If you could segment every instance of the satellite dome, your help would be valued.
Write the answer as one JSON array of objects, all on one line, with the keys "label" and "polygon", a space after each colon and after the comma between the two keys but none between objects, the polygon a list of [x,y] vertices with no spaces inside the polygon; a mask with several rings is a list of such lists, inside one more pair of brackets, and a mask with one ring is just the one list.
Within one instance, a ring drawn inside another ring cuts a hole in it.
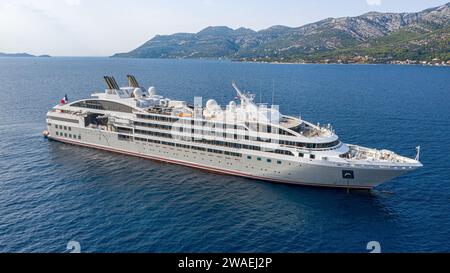
[{"label": "satellite dome", "polygon": [[144,97],[144,93],[141,88],[135,88],[133,92],[133,93],[135,97],[135,98],[139,99]]},{"label": "satellite dome", "polygon": [[152,86],[152,88],[151,86],[148,90],[149,96],[154,96],[158,93],[157,92],[156,88]]},{"label": "satellite dome", "polygon": [[210,112],[215,112],[220,110],[220,106],[218,104],[214,99],[211,99],[207,101],[206,105],[206,109]]}]

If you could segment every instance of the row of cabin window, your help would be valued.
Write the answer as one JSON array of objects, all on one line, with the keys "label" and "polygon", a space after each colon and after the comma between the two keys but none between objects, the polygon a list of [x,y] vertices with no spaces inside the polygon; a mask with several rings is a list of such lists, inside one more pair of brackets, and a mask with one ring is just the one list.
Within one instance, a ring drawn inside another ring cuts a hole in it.
[{"label": "row of cabin window", "polygon": [[[317,157],[313,154],[310,154],[310,159],[314,159]],[[299,157],[303,157],[305,156],[302,152],[301,154],[300,152]],[[267,163],[268,161],[270,164],[271,160],[272,159],[267,159]],[[252,157],[250,156],[246,157],[249,159],[252,159]],[[258,161],[261,161],[261,158],[257,158]],[[281,164],[281,161],[278,161],[278,164]]]},{"label": "row of cabin window", "polygon": [[135,133],[139,134],[143,134],[145,135],[161,137],[166,138],[172,138],[172,136],[171,134],[156,132],[143,130],[135,129]]},{"label": "row of cabin window", "polygon": [[[278,143],[281,145],[293,146],[298,147],[314,149],[322,149],[329,148],[337,146],[340,142],[339,140],[329,143],[320,144],[310,143],[303,143],[291,141],[282,140],[278,140]],[[135,125],[140,126],[158,129],[167,130],[172,130],[172,126],[157,124],[145,123],[139,122],[135,122]],[[247,135],[244,136],[240,135],[234,134],[234,140],[241,139],[250,140],[260,142],[264,142],[271,143],[272,139],[267,139],[265,140],[260,137],[251,137]],[[224,132],[219,134],[213,131],[206,131],[200,130],[202,134],[209,135],[218,136],[223,134],[224,139],[231,134]],[[192,128],[190,129],[184,127],[180,127],[177,129],[181,132],[187,132],[189,129],[191,133],[196,133],[197,130]]]},{"label": "row of cabin window", "polygon": [[71,127],[63,126],[64,125],[59,125],[55,124],[55,128],[58,129],[71,131]]},{"label": "row of cabin window", "polygon": [[[141,124],[146,124],[145,126],[153,128],[166,130],[170,130],[172,128],[171,126],[156,124],[152,124],[140,123],[138,124],[134,123],[139,126],[144,126],[144,125]],[[266,141],[259,137],[256,138],[252,137],[251,140],[255,140],[259,142],[265,142],[270,143],[271,140],[269,139]],[[248,147],[244,148],[244,149],[257,150],[261,150],[259,147],[255,146],[243,145]],[[147,132],[150,132],[148,131],[147,131],[136,129],[136,133],[154,135]],[[225,145],[213,143],[212,145],[227,146],[229,146],[233,147],[233,143],[226,143]],[[288,151],[283,151],[285,152],[275,152],[279,154],[293,155],[292,153]],[[186,131],[185,128],[180,127],[180,132]],[[250,137],[246,135],[244,140],[250,140]],[[228,135],[230,134],[227,133],[223,133],[224,139]],[[234,139],[238,140],[238,135],[234,134]],[[280,141],[280,144],[285,144],[285,141]],[[196,131],[193,129],[191,129],[191,132],[193,133]],[[213,135],[217,136],[218,134],[216,133]],[[236,147],[234,148],[240,149],[240,147]],[[158,133],[164,135],[166,135],[163,133]]]},{"label": "row of cabin window", "polygon": [[[220,146],[238,149],[243,149],[261,151],[261,147],[257,146],[238,144],[240,143],[234,143],[222,141],[213,140],[199,139],[194,139],[190,137],[181,137],[183,140],[188,141],[193,141],[199,143],[211,145],[216,146]],[[172,135],[170,134],[155,132],[143,130],[135,129],[135,133],[166,138],[172,138]],[[273,151],[267,151],[269,152],[286,155],[290,156],[294,156],[294,155],[291,151],[277,149]]]},{"label": "row of cabin window", "polygon": [[220,154],[224,154],[229,156],[242,157],[242,154],[238,153],[231,152],[218,150],[212,149],[208,149],[201,147],[187,145],[162,141],[150,139],[136,137],[134,138],[136,141],[147,142],[165,145],[180,148],[189,149],[206,152]]},{"label": "row of cabin window", "polygon": [[[145,115],[137,114],[137,118],[144,119],[159,121],[174,123],[178,121],[179,120],[178,118],[168,117],[157,116]],[[144,126],[143,124],[142,126]]]},{"label": "row of cabin window", "polygon": [[[272,159],[266,159],[267,163],[272,163]],[[262,161],[262,158],[261,157],[257,157],[258,162],[259,161]],[[282,164],[282,161],[278,160],[277,159],[277,164]],[[252,156],[247,156],[247,159],[252,160]]]},{"label": "row of cabin window", "polygon": [[121,127],[117,127],[116,130],[117,128],[117,132],[121,133],[125,133],[132,134],[133,130],[129,128]]},{"label": "row of cabin window", "polygon": [[[232,128],[237,129],[248,130],[247,128],[254,128],[255,131],[260,131],[266,133],[271,133],[290,136],[294,136],[293,134],[280,128],[275,127],[268,125],[258,123],[254,123],[246,122],[246,128],[235,124],[231,125],[223,123],[218,123],[203,121],[197,121],[191,118],[190,123],[192,125],[201,124],[202,126],[212,128],[230,129]],[[137,117],[143,119],[175,123],[179,121],[178,118],[158,116],[142,115],[138,114]],[[135,124],[139,126],[146,126],[151,127],[151,125],[146,123],[136,122]],[[188,122],[189,124],[189,120],[182,120]]]},{"label": "row of cabin window", "polygon": [[172,126],[165,125],[159,124],[146,123],[138,122],[134,122],[135,126],[140,126],[144,127],[160,129],[167,130],[172,130]]},{"label": "row of cabin window", "polygon": [[[189,120],[182,120],[184,124],[189,123],[192,125],[201,125],[205,127],[213,128],[230,129],[232,128],[237,129],[248,130],[244,126],[240,126],[235,124],[232,125],[223,123],[217,123],[205,121],[197,121],[193,119]],[[245,123],[247,128],[254,128],[255,131],[259,131],[267,133],[272,133],[284,135],[294,136],[294,135],[280,128],[275,127],[268,125],[257,123],[253,123],[247,122]],[[138,114],[137,117],[143,119],[175,123],[180,119],[171,117],[156,116],[142,115]],[[139,126],[146,126],[146,123],[137,122],[134,124],[139,124]]]},{"label": "row of cabin window", "polygon": [[[236,124],[230,125],[231,124],[209,122],[205,121],[197,121],[193,119],[189,120],[183,120],[182,124],[201,125],[205,127],[213,129],[213,128],[218,129],[235,129],[248,130],[248,128],[254,128],[254,131],[259,131],[265,133],[273,133],[283,135],[295,136],[294,135],[286,131],[279,128],[268,125],[265,125],[257,123],[252,123],[246,122],[247,128],[243,126],[240,126]],[[137,115],[138,118],[174,123],[179,121],[179,119],[170,117],[151,116],[141,115]],[[135,122],[135,125],[156,128],[155,124],[139,122]],[[168,126],[170,131],[172,129],[171,126]]]},{"label": "row of cabin window", "polygon": [[[179,127],[181,128],[178,130],[182,131],[185,127],[181,126],[182,125],[187,125],[189,124],[193,126],[200,126],[212,129],[234,129],[247,130],[245,127],[241,126],[235,124],[233,125],[203,121],[197,121],[193,119],[189,120],[180,120],[176,118],[167,117],[145,116],[145,118],[141,117],[143,115],[138,115],[138,118],[147,119],[172,123],[174,123],[180,121]],[[135,125],[153,128],[161,128],[159,124],[155,124],[142,122],[134,122]],[[167,126],[165,127],[169,129],[167,130],[172,130],[172,126]]]},{"label": "row of cabin window", "polygon": [[118,139],[124,141],[132,141],[133,139],[133,137],[126,135],[118,135]]},{"label": "row of cabin window", "polygon": [[[158,144],[173,146],[180,148],[191,149],[205,152],[206,151],[210,153],[224,154],[226,155],[238,157],[242,157],[242,154],[238,153],[231,152],[212,149],[207,149],[202,147],[192,146],[180,144],[171,143],[157,140],[148,139],[135,137],[135,141],[148,142]],[[272,159],[266,159],[267,163],[272,163]],[[282,164],[282,161],[278,160],[277,159],[277,164]],[[251,160],[253,156],[247,156],[247,159]],[[262,161],[262,160],[261,156],[257,158],[258,161]]]},{"label": "row of cabin window", "polygon": [[291,136],[295,136],[295,135],[287,131],[280,128],[269,125],[257,123],[253,123],[247,122],[244,124],[248,127],[246,128],[251,128],[255,131],[266,133],[271,133],[279,135]]},{"label": "row of cabin window", "polygon": [[[199,142],[205,144],[216,146],[221,146],[238,149],[242,149],[260,151],[263,149],[259,146],[247,145],[245,145],[237,143],[223,142],[225,141],[209,140],[203,139],[201,140],[194,140],[195,142]],[[290,156],[294,156],[295,155],[291,152],[286,150],[275,149],[277,150],[270,150],[265,152],[267,152],[281,154]]]},{"label": "row of cabin window", "polygon": [[75,134],[71,135],[73,134],[69,134],[61,132],[56,132],[56,136],[66,137],[76,139],[81,140],[81,135],[76,136]]},{"label": "row of cabin window", "polygon": [[[313,154],[311,154],[309,155],[310,159],[314,159],[317,157]],[[303,157],[301,158],[305,157],[305,154],[301,153],[299,153],[299,157]]]}]

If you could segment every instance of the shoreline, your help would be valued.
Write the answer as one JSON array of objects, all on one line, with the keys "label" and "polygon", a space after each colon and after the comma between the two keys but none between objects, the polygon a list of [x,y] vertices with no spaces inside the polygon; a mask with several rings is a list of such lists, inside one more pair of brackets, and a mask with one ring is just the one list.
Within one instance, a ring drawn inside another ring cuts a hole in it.
[{"label": "shoreline", "polygon": [[450,66],[449,60],[447,63],[420,63],[418,60],[417,63],[399,63],[403,61],[398,61],[398,63],[369,63],[371,62],[365,63],[347,63],[331,62],[327,63],[321,62],[281,62],[275,61],[275,62],[253,61],[248,61],[232,60],[232,62],[249,63],[271,64],[284,65],[282,64],[293,65],[394,65],[415,66],[426,66],[441,67],[445,67]]},{"label": "shoreline", "polygon": [[387,63],[347,63],[331,62],[327,63],[321,62],[280,62],[276,61],[272,62],[259,61],[239,60],[226,59],[210,58],[150,58],[128,57],[99,56],[60,56],[42,57],[36,56],[24,57],[4,56],[0,56],[0,59],[55,59],[68,58],[79,59],[86,58],[125,59],[148,60],[174,60],[181,61],[185,60],[200,61],[214,61],[225,62],[238,63],[261,64],[284,65],[385,65],[408,66],[413,66],[436,67],[450,67],[450,63]]}]

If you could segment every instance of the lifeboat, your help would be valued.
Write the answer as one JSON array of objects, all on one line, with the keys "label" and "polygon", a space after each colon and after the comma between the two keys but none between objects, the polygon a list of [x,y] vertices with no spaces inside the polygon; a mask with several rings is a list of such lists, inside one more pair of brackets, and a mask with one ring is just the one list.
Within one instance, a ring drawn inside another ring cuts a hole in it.
[{"label": "lifeboat", "polygon": [[189,113],[181,113],[177,115],[179,116],[177,117],[182,117],[180,118],[185,117],[193,117],[193,115]]}]

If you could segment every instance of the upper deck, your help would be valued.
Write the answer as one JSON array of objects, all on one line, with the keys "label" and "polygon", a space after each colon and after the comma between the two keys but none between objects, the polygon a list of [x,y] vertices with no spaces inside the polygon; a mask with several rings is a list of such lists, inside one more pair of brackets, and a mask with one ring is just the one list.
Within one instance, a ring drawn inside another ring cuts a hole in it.
[{"label": "upper deck", "polygon": [[72,111],[74,106],[77,112],[82,108],[88,108],[92,111],[108,111],[115,116],[121,116],[125,115],[131,118],[141,115],[154,116],[156,121],[187,121],[192,120],[210,124],[216,124],[220,127],[231,128],[235,125],[248,131],[256,131],[267,137],[270,132],[269,138],[278,133],[284,139],[295,142],[325,144],[336,142],[338,138],[330,127],[321,127],[292,116],[282,115],[276,106],[268,107],[264,104],[254,104],[252,95],[241,92],[234,82],[233,86],[238,94],[239,102],[234,100],[224,107],[220,106],[215,100],[211,99],[204,104],[198,98],[194,98],[194,104],[183,101],[169,99],[158,94],[156,88],[152,87],[144,91],[132,76],[129,76],[129,86],[120,88],[112,77],[105,77],[108,87],[104,92],[97,92],[91,95],[91,98],[77,101],[69,104],[55,107],[66,111]]}]

